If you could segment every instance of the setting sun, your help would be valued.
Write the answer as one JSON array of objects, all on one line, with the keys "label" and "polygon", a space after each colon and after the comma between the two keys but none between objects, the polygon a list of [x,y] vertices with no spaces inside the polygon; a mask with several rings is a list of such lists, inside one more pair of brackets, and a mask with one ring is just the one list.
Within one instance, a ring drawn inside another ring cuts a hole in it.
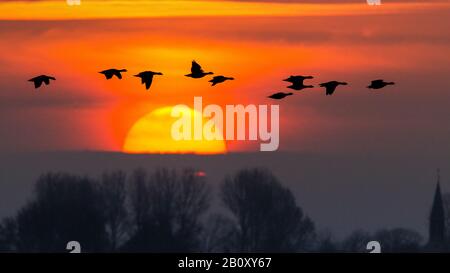
[{"label": "setting sun", "polygon": [[[162,107],[164,108],[159,108],[146,115],[137,121],[128,132],[123,147],[123,152],[130,153],[185,153],[208,154],[213,154],[226,153],[226,145],[224,140],[215,140],[211,141],[203,140],[174,140],[171,135],[171,128],[176,118],[171,117],[172,107]],[[191,109],[186,108],[186,111],[190,111],[190,116],[193,118],[201,114]]]}]

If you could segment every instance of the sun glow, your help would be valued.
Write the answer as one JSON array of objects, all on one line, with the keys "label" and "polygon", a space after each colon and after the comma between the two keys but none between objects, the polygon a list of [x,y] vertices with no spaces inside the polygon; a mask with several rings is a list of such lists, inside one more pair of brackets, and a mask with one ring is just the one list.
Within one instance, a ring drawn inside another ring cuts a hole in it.
[{"label": "sun glow", "polygon": [[[139,119],[132,127],[127,134],[122,150],[126,153],[164,153],[162,154],[183,153],[210,154],[226,153],[227,151],[225,141],[221,140],[215,140],[211,141],[203,140],[181,140],[177,141],[172,138],[171,131],[172,125],[177,118],[171,117],[172,107],[162,107],[164,108],[159,108]],[[201,114],[187,107],[185,111],[189,111],[192,119]]]}]

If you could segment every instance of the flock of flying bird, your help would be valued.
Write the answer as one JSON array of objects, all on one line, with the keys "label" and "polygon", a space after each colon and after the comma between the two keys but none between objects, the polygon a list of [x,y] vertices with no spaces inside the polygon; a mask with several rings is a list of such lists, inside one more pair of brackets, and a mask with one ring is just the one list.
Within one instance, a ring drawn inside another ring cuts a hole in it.
[{"label": "flock of flying bird", "polygon": [[[298,91],[305,89],[315,87],[312,85],[305,85],[303,81],[314,78],[311,76],[299,76],[291,76],[283,81],[289,82],[292,84],[286,87]],[[212,72],[205,72],[202,68],[196,61],[192,61],[191,73],[184,76],[196,79],[206,77],[204,76],[215,74]],[[145,84],[146,90],[150,89],[154,75],[163,75],[161,72],[145,71],[133,76],[141,78],[141,83]],[[347,85],[347,82],[333,81],[323,83],[319,84],[320,87],[324,87],[327,95],[332,95],[339,85]],[[45,75],[41,75],[28,80],[34,83],[35,88],[40,88],[44,82],[48,86],[51,80],[56,80],[55,77]],[[122,73],[128,71],[125,69],[110,69],[99,72],[105,76],[108,81],[115,76],[119,79],[122,79]],[[388,85],[394,85],[394,82],[386,82],[382,79],[372,80],[371,84],[366,88],[373,89],[380,89],[385,87]],[[215,76],[209,81],[213,87],[217,84],[222,83],[228,80],[234,80],[234,78],[220,75],[219,76]],[[275,99],[281,99],[294,94],[292,93],[279,92],[268,96],[268,98]]]}]

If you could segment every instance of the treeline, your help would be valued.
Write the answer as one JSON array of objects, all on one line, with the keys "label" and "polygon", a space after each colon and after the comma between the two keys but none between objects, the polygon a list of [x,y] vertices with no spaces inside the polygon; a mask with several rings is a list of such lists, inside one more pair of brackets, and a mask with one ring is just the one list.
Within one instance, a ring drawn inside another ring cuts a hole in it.
[{"label": "treeline", "polygon": [[[381,242],[383,252],[415,252],[422,250],[423,238],[416,231],[404,229],[381,230],[373,234],[357,230],[341,242],[334,241],[330,234],[317,231],[314,223],[302,210],[291,191],[280,183],[270,171],[263,169],[244,169],[224,179],[216,194],[205,177],[192,170],[179,171],[164,169],[158,169],[152,172],[139,169],[129,174],[119,171],[105,173],[99,178],[84,177],[62,173],[50,173],[42,175],[36,182],[32,198],[14,216],[3,219],[0,225],[0,251],[23,252],[67,252],[66,245],[69,241],[79,241],[83,252],[338,252],[367,252],[366,245],[371,239]],[[213,202],[216,198],[221,202]]]}]

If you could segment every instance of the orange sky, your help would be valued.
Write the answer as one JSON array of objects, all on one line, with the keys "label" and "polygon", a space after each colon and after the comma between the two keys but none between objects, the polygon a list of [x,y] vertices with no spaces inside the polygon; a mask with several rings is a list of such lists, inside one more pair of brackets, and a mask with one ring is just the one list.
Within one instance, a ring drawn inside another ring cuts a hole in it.
[{"label": "orange sky", "polygon": [[427,2],[393,3],[385,4],[381,7],[373,7],[367,8],[365,1],[354,3],[329,3],[323,2],[316,4],[312,3],[279,2],[275,1],[271,2],[229,1],[205,1],[155,0],[151,1],[141,0],[117,0],[113,1],[97,0],[81,0],[81,6],[68,6],[65,1],[44,1],[7,1],[0,4],[1,12],[0,19],[17,20],[46,20],[51,19],[56,20],[79,19],[122,18],[174,17],[199,16],[318,16],[341,15],[361,15],[402,13],[417,10],[433,9],[450,6],[448,2]]},{"label": "orange sky", "polygon": [[[448,87],[449,40],[448,3],[410,4],[387,4],[374,9],[364,4],[306,4],[169,1],[160,2],[114,1],[86,1],[79,7],[69,7],[63,3],[47,1],[28,3],[8,2],[0,4],[0,36],[0,84],[3,88],[0,98],[0,128],[10,128],[2,132],[1,149],[69,149],[120,150],[130,128],[142,117],[156,109],[181,103],[191,105],[195,95],[201,95],[205,104],[268,104],[267,94],[286,90],[282,79],[291,74],[313,74],[313,84],[335,79],[348,81],[352,83],[330,99],[319,88],[281,102],[281,150],[366,149],[368,140],[375,147],[394,147],[400,144],[403,150],[414,146],[438,131],[443,109],[440,104],[450,97],[442,92]],[[194,80],[183,77],[189,71],[191,59],[195,59],[207,69],[225,75],[234,76],[237,80],[210,88],[206,79]],[[392,91],[382,95],[368,94],[364,88],[370,80],[381,77],[401,83]],[[36,93],[26,79],[41,73],[53,74],[58,78],[56,83]],[[149,93],[133,75],[144,70],[162,71],[164,76],[156,78]],[[128,68],[124,80],[105,81],[97,72],[109,67]],[[258,146],[253,143],[235,143],[227,143],[231,151],[251,150]],[[30,143],[23,135],[34,133],[38,141]],[[404,141],[402,135],[404,130],[416,136]],[[418,124],[423,124],[428,132],[416,132]],[[427,88],[427,96],[423,97],[423,87]],[[399,131],[398,124],[406,127]],[[427,78],[419,76],[425,72]]]}]

